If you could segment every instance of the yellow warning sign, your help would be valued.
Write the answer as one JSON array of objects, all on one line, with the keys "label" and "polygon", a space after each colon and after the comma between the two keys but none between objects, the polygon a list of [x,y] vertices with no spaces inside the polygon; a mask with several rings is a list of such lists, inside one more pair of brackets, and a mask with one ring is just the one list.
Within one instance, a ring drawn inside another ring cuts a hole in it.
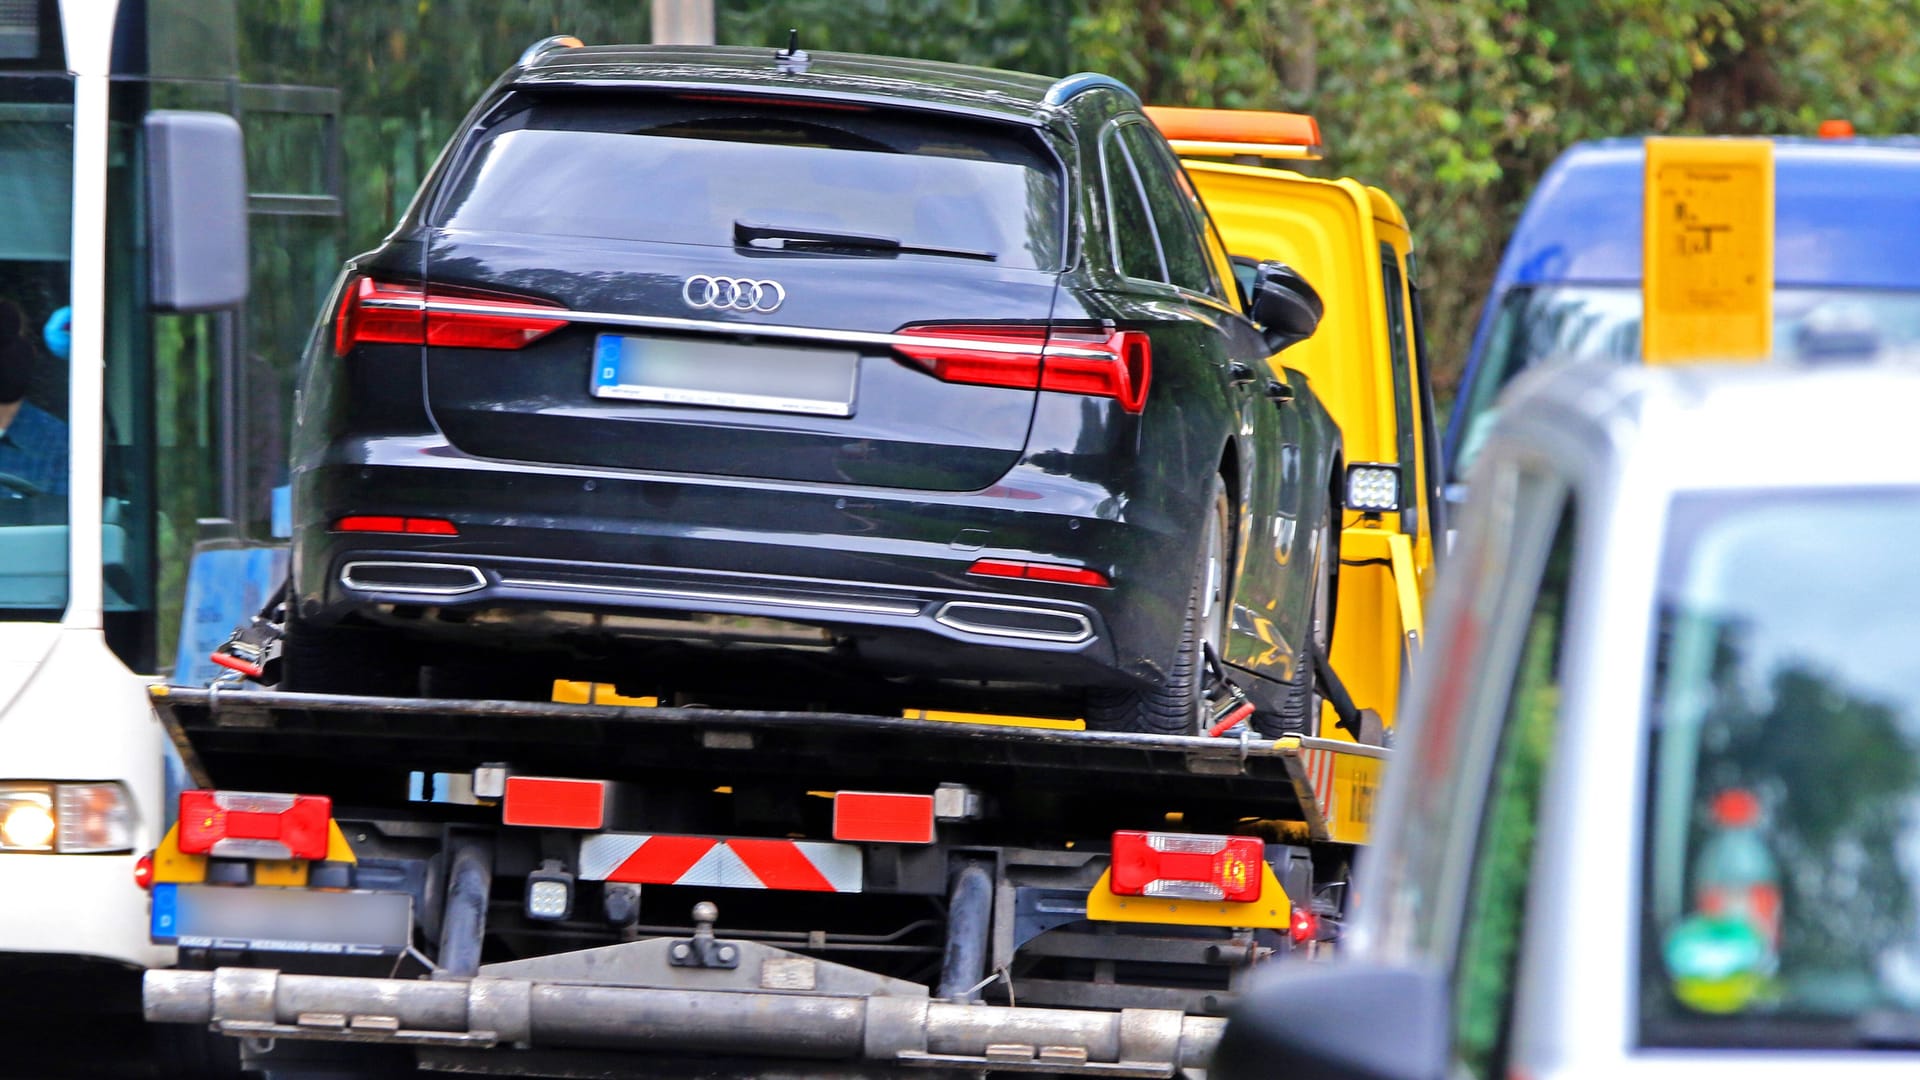
[{"label": "yellow warning sign", "polygon": [[1765,139],[1647,138],[1645,176],[1642,357],[1649,364],[1706,360],[1759,362],[1771,353],[1774,219],[1773,143]]}]

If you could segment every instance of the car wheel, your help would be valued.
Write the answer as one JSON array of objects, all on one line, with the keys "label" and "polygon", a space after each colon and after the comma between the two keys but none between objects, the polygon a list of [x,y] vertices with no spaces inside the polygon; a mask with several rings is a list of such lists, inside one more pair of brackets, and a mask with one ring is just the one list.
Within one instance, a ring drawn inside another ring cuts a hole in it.
[{"label": "car wheel", "polygon": [[282,645],[280,689],[301,692],[403,697],[420,695],[421,671],[417,652],[386,631],[376,628],[322,626],[290,619]]},{"label": "car wheel", "polygon": [[1086,720],[1089,728],[1108,731],[1188,735],[1200,733],[1204,718],[1205,668],[1202,643],[1211,644],[1217,655],[1223,653],[1230,600],[1232,513],[1223,482],[1217,475],[1211,482],[1210,510],[1183,620],[1179,648],[1173,667],[1159,686],[1136,689],[1095,691],[1088,699]]},{"label": "car wheel", "polygon": [[[1313,663],[1310,656],[1296,653],[1292,680],[1288,682],[1280,713],[1255,714],[1254,726],[1259,733],[1270,738],[1284,735],[1316,733],[1321,706],[1321,697],[1317,690]],[[1313,649],[1324,655],[1331,646],[1334,587],[1334,568],[1337,557],[1334,541],[1331,505],[1324,505],[1315,529],[1313,549],[1314,575],[1307,630]]]}]

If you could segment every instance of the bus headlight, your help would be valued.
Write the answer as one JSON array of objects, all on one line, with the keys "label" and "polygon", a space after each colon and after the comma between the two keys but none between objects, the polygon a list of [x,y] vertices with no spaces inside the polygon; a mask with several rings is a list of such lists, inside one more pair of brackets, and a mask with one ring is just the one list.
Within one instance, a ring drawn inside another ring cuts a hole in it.
[{"label": "bus headlight", "polygon": [[0,850],[23,851],[53,851],[57,834],[57,824],[54,814],[52,785],[6,785],[0,787]]},{"label": "bus headlight", "polygon": [[132,813],[124,788],[117,783],[0,782],[0,851],[55,852],[63,854],[98,854],[132,850]]}]

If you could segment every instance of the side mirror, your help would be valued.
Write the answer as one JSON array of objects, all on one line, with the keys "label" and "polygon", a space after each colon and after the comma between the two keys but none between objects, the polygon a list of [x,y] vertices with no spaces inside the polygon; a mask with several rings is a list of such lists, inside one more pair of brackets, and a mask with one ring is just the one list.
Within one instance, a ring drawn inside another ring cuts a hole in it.
[{"label": "side mirror", "polygon": [[1270,347],[1276,352],[1309,338],[1314,332],[1323,314],[1323,303],[1317,292],[1305,278],[1289,266],[1276,262],[1263,262],[1256,268],[1252,292],[1251,318],[1263,331]]},{"label": "side mirror", "polygon": [[149,234],[151,307],[163,312],[194,313],[234,307],[246,300],[249,284],[246,170],[240,125],[231,117],[220,113],[156,110],[144,122]]},{"label": "side mirror", "polygon": [[1274,1077],[1309,1077],[1318,1080],[1444,1080],[1449,1058],[1447,981],[1436,969],[1337,962],[1331,965],[1277,970],[1254,986],[1233,1010],[1208,1073],[1210,1080],[1251,1080]]}]

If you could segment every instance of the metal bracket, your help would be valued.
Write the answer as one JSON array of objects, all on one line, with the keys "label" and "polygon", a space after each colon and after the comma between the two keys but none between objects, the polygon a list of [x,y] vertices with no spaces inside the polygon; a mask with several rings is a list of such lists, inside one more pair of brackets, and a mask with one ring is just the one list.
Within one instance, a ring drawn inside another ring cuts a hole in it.
[{"label": "metal bracket", "polygon": [[709,969],[737,969],[740,962],[740,950],[735,944],[716,941],[712,928],[717,917],[717,905],[703,900],[693,907],[695,930],[692,938],[673,941],[668,950],[669,963],[673,966]]},{"label": "metal bracket", "polygon": [[1006,1072],[1164,1080],[1175,1076],[1173,1065],[1156,1062],[1094,1062],[1085,1060],[1085,1050],[1077,1047],[1036,1047],[1014,1044],[989,1046],[986,1056],[943,1054],[915,1051],[901,1051],[895,1061],[902,1066],[987,1072]]}]

